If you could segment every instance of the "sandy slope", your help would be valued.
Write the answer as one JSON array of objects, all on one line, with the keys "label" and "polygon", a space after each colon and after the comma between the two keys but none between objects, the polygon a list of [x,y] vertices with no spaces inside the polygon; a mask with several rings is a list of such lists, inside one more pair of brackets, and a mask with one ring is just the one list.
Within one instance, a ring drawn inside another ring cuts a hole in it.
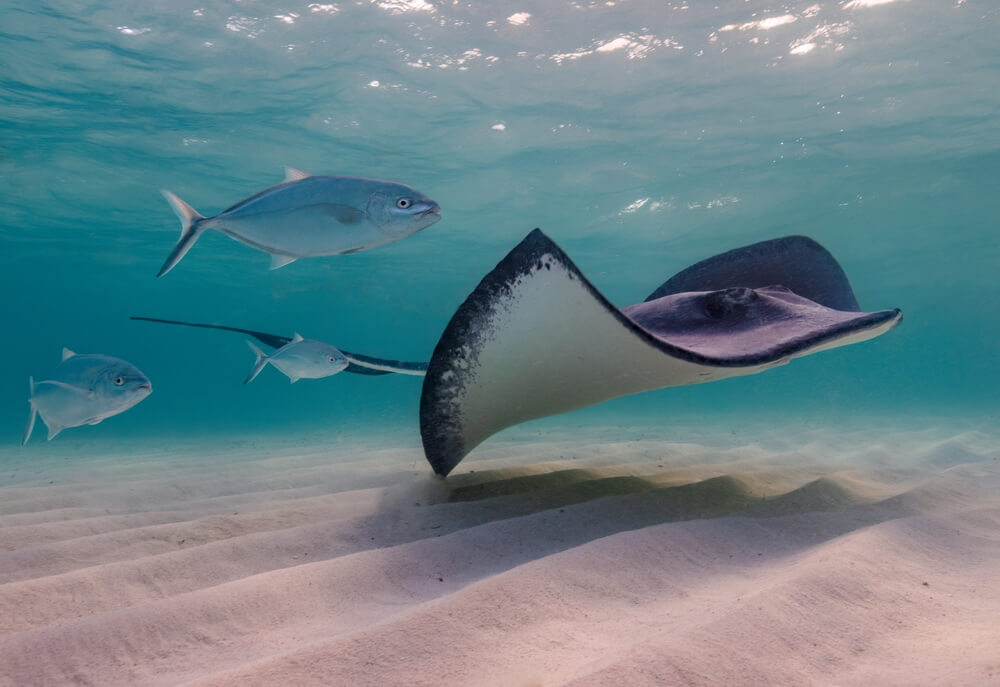
[{"label": "sandy slope", "polygon": [[974,431],[785,431],[690,444],[658,438],[621,443],[622,432],[547,433],[545,442],[513,433],[478,450],[445,482],[432,477],[417,448],[391,449],[339,444],[292,447],[219,446],[208,450],[77,456],[57,442],[27,454],[3,448],[0,488],[0,685],[499,685],[1000,685],[1000,445],[997,436]]}]

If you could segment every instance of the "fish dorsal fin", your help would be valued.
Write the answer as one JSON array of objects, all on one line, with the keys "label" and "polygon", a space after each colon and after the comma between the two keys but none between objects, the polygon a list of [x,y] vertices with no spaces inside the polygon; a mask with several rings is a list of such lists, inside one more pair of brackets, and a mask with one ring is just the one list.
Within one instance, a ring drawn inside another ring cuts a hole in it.
[{"label": "fish dorsal fin", "polygon": [[308,178],[312,175],[304,171],[290,167],[285,167],[285,183],[299,181]]},{"label": "fish dorsal fin", "polygon": [[292,343],[295,343],[303,341],[305,339],[297,332],[293,335]]},{"label": "fish dorsal fin", "polygon": [[283,254],[271,254],[271,258],[270,269],[273,270],[278,269],[297,260],[297,257]]},{"label": "fish dorsal fin", "polygon": [[62,350],[62,356],[61,360],[64,361],[68,359],[77,355],[75,352],[65,347]]}]

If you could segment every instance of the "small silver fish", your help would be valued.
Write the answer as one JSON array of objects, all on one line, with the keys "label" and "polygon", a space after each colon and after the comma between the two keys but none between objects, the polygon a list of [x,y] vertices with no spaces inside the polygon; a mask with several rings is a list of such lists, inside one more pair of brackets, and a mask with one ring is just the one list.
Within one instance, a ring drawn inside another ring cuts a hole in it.
[{"label": "small silver fish", "polygon": [[121,413],[137,404],[153,392],[150,380],[132,364],[120,359],[99,354],[77,354],[64,347],[61,362],[54,370],[51,378],[36,382],[29,376],[31,395],[29,399],[30,413],[22,444],[26,444],[32,434],[37,414],[41,416],[48,429],[48,440],[52,439],[65,428],[86,425],[94,425],[109,417]]},{"label": "small silver fish", "polygon": [[267,355],[252,342],[247,341],[248,345],[257,357],[255,364],[244,384],[250,383],[269,362],[289,378],[291,384],[303,378],[316,379],[333,375],[347,368],[349,364],[347,357],[339,350],[331,345],[317,340],[307,339],[296,333],[291,341]]},{"label": "small silver fish", "polygon": [[284,182],[251,196],[213,217],[204,217],[173,193],[164,190],[163,194],[181,221],[181,237],[158,273],[158,277],[165,275],[181,260],[205,230],[215,229],[240,242],[268,253],[272,256],[271,269],[277,269],[300,258],[360,252],[403,239],[437,222],[440,218],[439,204],[417,191],[399,183],[354,177],[312,176],[299,170],[287,168]]}]

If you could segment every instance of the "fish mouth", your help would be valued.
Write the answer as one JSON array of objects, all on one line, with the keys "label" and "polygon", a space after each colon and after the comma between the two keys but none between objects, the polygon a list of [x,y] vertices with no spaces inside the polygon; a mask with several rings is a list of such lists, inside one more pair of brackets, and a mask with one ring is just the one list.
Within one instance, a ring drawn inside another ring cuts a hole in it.
[{"label": "fish mouth", "polygon": [[430,215],[435,215],[440,216],[440,206],[436,203],[432,203],[428,208],[418,213],[418,216],[423,217]]},{"label": "fish mouth", "polygon": [[416,218],[419,222],[420,228],[418,231],[425,229],[439,221],[441,219],[440,208],[435,202],[432,206],[416,214]]}]

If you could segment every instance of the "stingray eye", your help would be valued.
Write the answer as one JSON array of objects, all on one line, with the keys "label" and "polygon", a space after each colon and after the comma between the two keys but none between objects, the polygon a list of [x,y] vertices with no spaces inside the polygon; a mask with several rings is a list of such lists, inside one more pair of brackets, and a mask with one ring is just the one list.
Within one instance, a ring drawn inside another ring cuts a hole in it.
[{"label": "stingray eye", "polygon": [[705,312],[712,318],[719,319],[729,316],[740,315],[746,312],[748,307],[757,297],[756,292],[751,289],[743,287],[736,287],[713,292],[706,295],[704,299]]},{"label": "stingray eye", "polygon": [[117,386],[121,386],[124,384],[125,380],[122,376],[117,376],[113,381],[114,385]]},{"label": "stingray eye", "polygon": [[404,197],[397,200],[396,204],[398,208],[403,209],[407,209],[412,206],[412,200]]}]

